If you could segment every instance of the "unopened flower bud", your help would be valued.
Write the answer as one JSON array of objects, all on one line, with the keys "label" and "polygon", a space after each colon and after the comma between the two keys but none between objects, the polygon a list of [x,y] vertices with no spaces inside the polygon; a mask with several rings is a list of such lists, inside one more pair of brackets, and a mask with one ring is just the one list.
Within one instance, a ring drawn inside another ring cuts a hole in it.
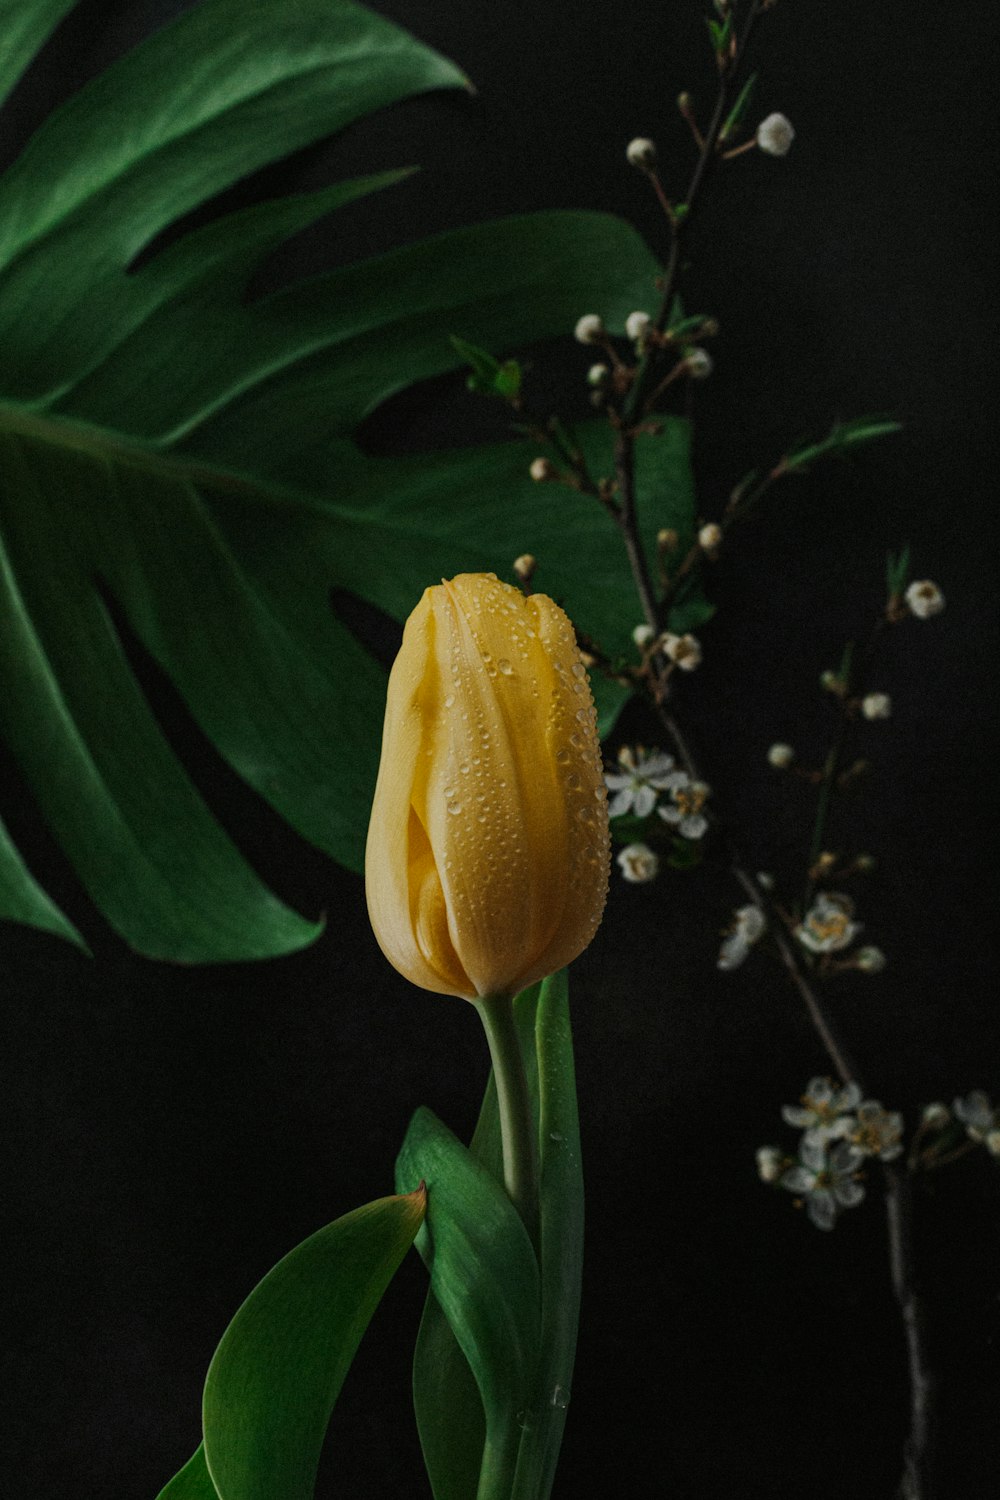
[{"label": "unopened flower bud", "polygon": [[633,628],[632,635],[633,642],[640,650],[644,650],[652,642],[655,633],[650,625],[644,623],[640,623]]},{"label": "unopened flower bud", "polygon": [[858,872],[864,874],[869,874],[873,872],[876,867],[876,863],[875,857],[867,853],[861,853],[854,859],[854,869]]},{"label": "unopened flower bud", "polygon": [[861,972],[872,974],[881,972],[886,966],[887,960],[885,954],[876,945],[867,945],[859,950],[855,956],[855,965]]},{"label": "unopened flower bud", "polygon": [[837,863],[837,856],[834,852],[827,850],[820,853],[817,857],[810,873],[816,878],[821,878],[831,872]]},{"label": "unopened flower bud", "polygon": [[574,330],[574,336],[577,341],[585,345],[599,343],[603,337],[605,332],[603,320],[598,314],[586,314],[577,321]]},{"label": "unopened flower bud", "polygon": [[994,1129],[985,1136],[984,1143],[988,1152],[995,1157],[1000,1157],[1000,1129]]},{"label": "unopened flower bud", "polygon": [[530,554],[522,554],[515,559],[513,565],[513,571],[516,577],[523,583],[529,582],[535,573],[537,565],[536,558]]},{"label": "unopened flower bud", "polygon": [[558,471],[552,462],[544,456],[534,458],[529,469],[530,477],[536,482],[544,482],[553,480],[558,477]]},{"label": "unopened flower bud", "polygon": [[619,852],[616,859],[625,880],[631,883],[647,883],[655,879],[659,868],[659,857],[645,844],[636,842],[628,845]]},{"label": "unopened flower bud", "polygon": [[[567,964],[589,944],[600,919],[608,883],[609,831],[596,719],[572,625],[560,608],[542,593],[529,596],[487,574],[465,574],[426,590],[406,623],[400,650],[389,677],[381,757],[370,822],[365,860],[368,909],[376,938],[388,959],[410,982],[437,993],[465,997],[511,996]],[[469,767],[483,754],[486,734],[491,738],[487,802],[476,804]],[[576,723],[574,736],[552,738],[552,723]]]},{"label": "unopened flower bud", "polygon": [[770,892],[774,889],[775,881],[773,874],[767,871],[758,871],[755,878],[760,888],[766,892]]},{"label": "unopened flower bud", "polygon": [[686,117],[693,110],[693,96],[686,90],[680,93],[677,98],[677,107],[680,113]]},{"label": "unopened flower bud", "polygon": [[656,541],[658,550],[663,553],[676,551],[679,545],[679,534],[674,528],[663,528],[658,531]]},{"label": "unopened flower bud", "polygon": [[694,379],[700,380],[705,379],[713,372],[713,360],[706,350],[699,348],[693,348],[687,355],[685,361],[689,375]]},{"label": "unopened flower bud", "polygon": [[886,693],[872,693],[865,696],[861,702],[861,712],[865,719],[872,721],[888,719],[891,713],[891,698]]},{"label": "unopened flower bud", "polygon": [[779,1180],[785,1168],[786,1160],[785,1154],[778,1148],[773,1146],[763,1146],[756,1151],[756,1159],[758,1176],[761,1181],[768,1184],[774,1184]]},{"label": "unopened flower bud", "polygon": [[904,593],[905,601],[913,615],[919,619],[927,619],[941,612],[945,606],[945,599],[938,585],[928,579],[911,583]]},{"label": "unopened flower bud", "polygon": [[765,153],[777,157],[783,157],[788,153],[795,135],[795,132],[790,122],[783,114],[776,112],[766,117],[759,125],[756,134],[756,142],[759,149]]},{"label": "unopened flower bud", "polygon": [[723,534],[720,526],[715,523],[708,523],[699,530],[698,541],[701,548],[707,553],[711,554],[717,551],[723,539]]},{"label": "unopened flower bud", "polygon": [[588,383],[591,387],[600,388],[606,384],[610,374],[610,370],[608,365],[603,363],[596,363],[589,368],[587,376]]},{"label": "unopened flower bud", "polygon": [[639,342],[646,334],[651,324],[652,320],[649,314],[640,310],[630,314],[626,320],[625,329],[627,337],[634,342]]},{"label": "unopened flower bud", "polygon": [[629,142],[626,151],[626,156],[629,163],[638,169],[648,172],[655,170],[657,163],[657,150],[654,142],[647,138],[635,138]]},{"label": "unopened flower bud", "polygon": [[791,765],[795,758],[795,749],[790,745],[783,742],[775,742],[769,748],[767,754],[768,763],[776,769],[785,769]]},{"label": "unopened flower bud", "polygon": [[936,1101],[926,1105],[922,1112],[922,1123],[929,1129],[939,1131],[944,1129],[951,1122],[951,1112],[943,1102]]},{"label": "unopened flower bud", "polygon": [[821,673],[819,681],[822,689],[840,697],[844,696],[845,689],[844,684],[838,673],[832,669],[826,669]]}]

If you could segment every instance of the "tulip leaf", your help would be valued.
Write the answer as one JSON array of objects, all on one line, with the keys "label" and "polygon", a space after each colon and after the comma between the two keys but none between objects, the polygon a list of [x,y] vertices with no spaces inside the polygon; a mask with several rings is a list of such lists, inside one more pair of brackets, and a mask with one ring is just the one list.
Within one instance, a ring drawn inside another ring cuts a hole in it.
[{"label": "tulip leaf", "polygon": [[191,1460],[161,1493],[159,1500],[283,1500],[311,1500],[320,1453],[330,1415],[361,1338],[385,1290],[423,1221],[427,1197],[422,1187],[404,1195],[379,1199],[350,1212],[306,1239],[279,1262],[249,1295],[230,1323],[214,1355],[207,1375],[203,1404],[204,1442]]},{"label": "tulip leaf", "polygon": [[[532,1398],[525,1410],[518,1475],[524,1493],[546,1497],[554,1473],[566,1414],[575,1346],[582,1261],[583,1189],[568,999],[568,979],[565,971],[517,997],[515,1011],[538,1130],[540,1167],[541,1303],[540,1362]],[[485,1435],[482,1406],[471,1370],[432,1289],[428,1294],[418,1336],[414,1362],[414,1401],[424,1458],[436,1500],[475,1500]],[[470,1151],[498,1180],[502,1169],[496,1093],[491,1073]]]},{"label": "tulip leaf", "polygon": [[[0,499],[0,685],[7,739],[39,810],[98,910],[138,952],[186,962],[262,957],[302,947],[320,926],[286,907],[251,868],[187,773],[135,673],[133,651],[146,652],[166,674],[198,729],[245,782],[307,839],[350,868],[360,868],[380,734],[385,674],[330,608],[331,590],[357,595],[401,622],[428,581],[462,570],[502,571],[525,549],[540,557],[539,581],[610,654],[630,649],[621,604],[631,588],[610,520],[597,505],[554,490],[544,505],[526,473],[534,451],[524,441],[409,458],[368,458],[353,441],[360,422],[400,389],[463,365],[452,335],[505,356],[526,342],[568,334],[583,305],[620,330],[630,310],[654,306],[656,263],[636,233],[612,217],[586,213],[534,214],[453,231],[251,298],[246,290],[261,260],[293,232],[406,174],[394,171],[227,213],[162,245],[158,237],[192,209],[261,166],[408,96],[466,84],[459,69],[390,22],[347,0],[201,0],[53,113],[0,183]],[[671,419],[640,462],[643,529],[689,528],[693,510],[685,423]],[[69,6],[52,0],[9,0],[4,9],[8,83]],[[0,913],[72,936],[16,857],[4,859]],[[612,472],[609,432],[596,421],[581,436],[599,472]],[[621,686],[594,684],[605,730],[625,697]]]},{"label": "tulip leaf", "polygon": [[[418,1173],[427,1182],[428,1218],[415,1243],[430,1272],[432,1291],[471,1371],[481,1400],[479,1422],[485,1415],[482,1462],[487,1466],[503,1454],[517,1451],[521,1421],[533,1391],[538,1355],[539,1321],[539,1274],[537,1260],[523,1223],[497,1178],[426,1108],[415,1112],[397,1162],[397,1183],[406,1182]],[[454,1486],[468,1483],[476,1459],[476,1444],[463,1434],[444,1494],[465,1494]],[[436,1347],[447,1356],[448,1342],[433,1327],[423,1335],[423,1359]],[[456,1388],[463,1414],[475,1422],[476,1411],[467,1382]],[[434,1477],[432,1456],[428,1464],[437,1497],[441,1480]],[[452,1392],[447,1382],[437,1393],[446,1402]]]},{"label": "tulip leaf", "polygon": [[[475,1500],[483,1457],[485,1424],[482,1402],[471,1368],[431,1287],[427,1294],[415,1348],[413,1376],[414,1409],[425,1463],[435,1500]],[[502,1150],[495,1084],[491,1069],[476,1127],[469,1148],[471,1155],[498,1181],[502,1181]],[[535,984],[516,998],[514,1011],[533,1107],[537,1113],[537,1069],[533,1042],[534,1016],[540,987]]]},{"label": "tulip leaf", "polygon": [[184,1467],[164,1488],[157,1497],[157,1500],[219,1500],[218,1493],[209,1474],[202,1443]]}]

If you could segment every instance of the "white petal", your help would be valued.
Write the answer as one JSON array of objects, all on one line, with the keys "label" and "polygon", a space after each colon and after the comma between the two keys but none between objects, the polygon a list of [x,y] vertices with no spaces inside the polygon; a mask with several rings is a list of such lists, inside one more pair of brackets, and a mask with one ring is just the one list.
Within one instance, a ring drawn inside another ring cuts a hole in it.
[{"label": "white petal", "polygon": [[806,1087],[805,1095],[809,1100],[818,1103],[828,1103],[833,1099],[834,1087],[830,1078],[825,1076],[811,1078]]},{"label": "white petal", "polygon": [[681,821],[683,815],[680,809],[675,806],[658,807],[658,814],[667,824],[676,825]]},{"label": "white petal", "polygon": [[808,1131],[804,1136],[801,1143],[799,1152],[801,1160],[811,1169],[815,1172],[823,1171],[827,1164],[827,1159],[825,1143],[821,1134],[816,1131]]},{"label": "white petal", "polygon": [[662,752],[650,755],[646,760],[640,762],[639,773],[645,779],[655,783],[655,778],[665,776],[674,769],[674,757]]},{"label": "white petal", "polygon": [[817,1227],[823,1230],[832,1230],[836,1216],[836,1207],[832,1194],[825,1189],[819,1189],[810,1195],[807,1201],[807,1207],[810,1219]]},{"label": "white petal", "polygon": [[780,1185],[794,1193],[809,1194],[812,1190],[816,1181],[816,1174],[801,1165],[794,1165],[783,1173],[780,1179]]},{"label": "white petal", "polygon": [[834,1184],[833,1192],[837,1203],[844,1207],[854,1207],[861,1203],[865,1196],[865,1190],[862,1184],[848,1178],[839,1181]]},{"label": "white petal", "polygon": [[615,793],[608,806],[608,816],[612,818],[623,815],[630,810],[633,800],[633,792],[627,787]]},{"label": "white petal", "polygon": [[717,967],[721,970],[730,971],[740,966],[745,960],[749,952],[749,945],[743,933],[737,930],[725,938],[721,944],[717,961]]},{"label": "white petal", "polygon": [[691,840],[696,840],[704,834],[708,827],[707,819],[698,813],[683,818],[680,824],[680,831],[683,836]]},{"label": "white petal", "polygon": [[797,1128],[806,1129],[814,1123],[815,1115],[813,1111],[797,1106],[786,1106],[782,1107],[781,1113],[784,1120]]},{"label": "white petal", "polygon": [[638,787],[634,794],[634,813],[639,818],[648,817],[653,810],[656,802],[656,793],[652,787],[644,784]]},{"label": "white petal", "polygon": [[604,778],[605,784],[608,789],[614,791],[618,791],[631,786],[633,778],[631,773],[604,772]]}]

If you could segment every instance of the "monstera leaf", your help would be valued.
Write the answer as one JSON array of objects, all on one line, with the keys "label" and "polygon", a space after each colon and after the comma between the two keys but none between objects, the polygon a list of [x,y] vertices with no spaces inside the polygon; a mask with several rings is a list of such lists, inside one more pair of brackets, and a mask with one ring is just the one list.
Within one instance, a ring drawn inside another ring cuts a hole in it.
[{"label": "monstera leaf", "polygon": [[[359,868],[379,742],[385,674],[331,608],[334,591],[343,589],[401,621],[428,582],[460,570],[503,570],[524,550],[542,559],[544,585],[609,652],[627,647],[629,579],[601,507],[563,490],[545,495],[525,477],[532,451],[519,442],[411,458],[367,458],[353,440],[360,421],[405,386],[456,367],[453,333],[500,352],[569,330],[581,310],[600,310],[612,328],[655,299],[655,264],[636,234],[615,219],[586,213],[532,214],[455,231],[250,299],[246,289],[261,260],[293,232],[404,175],[390,172],[244,208],[158,243],[177,219],[253,171],[378,109],[426,90],[465,87],[460,70],[394,25],[346,0],[204,0],[108,69],[48,119],[0,185],[0,721],[38,809],[103,916],[142,954],[184,961],[247,959],[295,950],[319,930],[264,887],[187,776],[131,669],[117,624],[121,619],[171,679],[200,728],[240,776],[305,837],[345,865]],[[679,421],[647,446],[644,527],[691,523],[686,427]],[[74,929],[41,888],[0,824],[0,914],[73,937]],[[9,88],[68,8],[66,0],[5,0],[0,83]],[[599,472],[611,464],[607,433],[595,422],[580,434]],[[613,686],[600,696],[606,719],[622,701]]]}]

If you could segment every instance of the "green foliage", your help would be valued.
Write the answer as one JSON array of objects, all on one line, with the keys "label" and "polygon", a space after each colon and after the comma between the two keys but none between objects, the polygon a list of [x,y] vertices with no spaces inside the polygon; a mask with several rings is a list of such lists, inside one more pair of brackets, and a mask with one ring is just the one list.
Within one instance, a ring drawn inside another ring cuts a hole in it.
[{"label": "green foliage", "polygon": [[[566,973],[562,973],[521,994],[514,1005],[535,1116],[540,1168],[540,1227],[539,1264],[541,1304],[538,1356],[532,1388],[521,1410],[517,1478],[523,1493],[546,1497],[551,1484],[565,1420],[576,1339],[583,1232],[583,1190]],[[432,1283],[420,1328],[414,1362],[414,1401],[423,1452],[435,1500],[475,1500],[485,1441],[483,1409],[469,1365],[434,1294]],[[491,1076],[469,1154],[499,1182],[502,1174],[499,1125],[494,1084]],[[472,1295],[488,1300],[492,1292],[488,1281],[482,1277]],[[434,1197],[432,1188],[430,1227],[433,1234]]]},{"label": "green foliage", "polygon": [[889,598],[900,596],[905,590],[909,576],[910,568],[910,545],[905,545],[897,555],[891,552],[887,553],[886,572],[886,585]]},{"label": "green foliage", "polygon": [[731,110],[720,130],[718,139],[720,143],[724,143],[737,133],[741,127],[755,90],[758,75],[752,72],[743,85]]},{"label": "green foliage", "polygon": [[522,368],[516,360],[508,360],[502,363],[486,351],[454,335],[450,339],[454,348],[471,367],[472,372],[467,381],[468,389],[477,393],[493,395],[510,402],[520,394],[522,381]]},{"label": "green foliage", "polygon": [[[353,440],[358,424],[396,391],[461,365],[449,338],[456,326],[480,349],[568,334],[582,306],[598,307],[612,329],[635,308],[655,309],[655,262],[632,230],[605,215],[544,213],[454,231],[247,301],[245,291],[257,264],[289,234],[404,175],[388,173],[238,210],[187,234],[132,269],[133,260],[184,213],[264,164],[389,104],[429,89],[464,87],[461,71],[395,26],[347,0],[204,0],[111,67],[50,118],[0,184],[0,318],[5,354],[0,384],[0,679],[6,736],[40,810],[97,907],[134,948],[152,956],[190,961],[259,957],[298,948],[319,930],[266,889],[191,783],[135,680],[115,623],[116,611],[172,681],[200,729],[240,776],[300,833],[345,865],[360,868],[380,733],[385,675],[330,609],[331,589],[344,590],[402,621],[428,581],[462,570],[502,571],[526,549],[541,559],[538,580],[611,655],[628,647],[620,603],[632,586],[609,519],[597,505],[565,499],[543,507],[525,474],[532,450],[520,443],[395,459],[364,457]],[[641,460],[643,530],[692,525],[687,426],[677,420]],[[0,912],[71,935],[10,849],[0,853]],[[67,6],[21,0],[6,7],[8,84]],[[597,472],[611,472],[610,435],[595,421],[580,436]],[[606,730],[626,695],[611,684],[597,694]]]},{"label": "green foliage", "polygon": [[310,1237],[280,1261],[247,1298],[226,1330],[208,1370],[203,1403],[204,1444],[159,1496],[163,1500],[287,1500],[311,1500],[320,1452],[330,1415],[361,1338],[380,1299],[423,1220],[427,1196],[420,1190],[403,1196],[382,1198],[347,1214]]},{"label": "green foliage", "polygon": [[802,471],[818,458],[846,452],[853,448],[901,430],[901,423],[870,417],[861,417],[836,425],[826,439],[793,448],[785,457],[782,464],[784,472]]}]

